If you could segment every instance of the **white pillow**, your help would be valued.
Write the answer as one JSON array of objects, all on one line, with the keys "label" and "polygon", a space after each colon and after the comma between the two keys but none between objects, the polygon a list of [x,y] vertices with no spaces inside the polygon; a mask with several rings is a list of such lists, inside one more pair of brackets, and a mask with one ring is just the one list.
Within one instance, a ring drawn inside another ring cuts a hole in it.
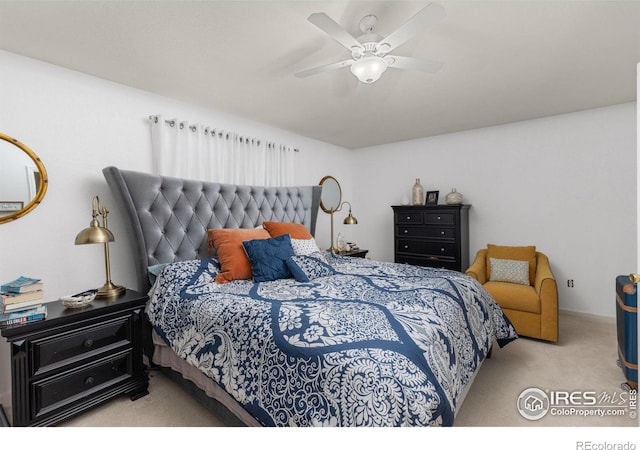
[{"label": "white pillow", "polygon": [[529,285],[529,266],[528,261],[514,260],[506,259],[490,258],[490,281],[498,281]]},{"label": "white pillow", "polygon": [[291,243],[295,255],[310,255],[316,253],[321,252],[313,236],[311,239],[291,239]]}]

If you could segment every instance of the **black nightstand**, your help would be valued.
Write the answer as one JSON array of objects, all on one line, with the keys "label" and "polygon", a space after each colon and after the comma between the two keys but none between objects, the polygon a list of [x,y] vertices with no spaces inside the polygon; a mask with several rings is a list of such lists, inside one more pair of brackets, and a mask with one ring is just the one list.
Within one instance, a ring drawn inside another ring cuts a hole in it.
[{"label": "black nightstand", "polygon": [[148,373],[143,361],[143,310],[148,299],[147,295],[128,289],[123,296],[110,300],[96,299],[85,307],[77,309],[67,309],[59,302],[47,302],[47,319],[15,327],[3,328],[0,333],[4,339],[0,343],[0,415],[0,423],[5,422],[14,426],[46,426],[54,424],[121,394],[129,395],[134,400],[148,394]]},{"label": "black nightstand", "polygon": [[343,256],[365,258],[367,253],[369,251],[365,249],[361,249],[357,248],[349,251],[338,252],[337,254],[341,256]]}]

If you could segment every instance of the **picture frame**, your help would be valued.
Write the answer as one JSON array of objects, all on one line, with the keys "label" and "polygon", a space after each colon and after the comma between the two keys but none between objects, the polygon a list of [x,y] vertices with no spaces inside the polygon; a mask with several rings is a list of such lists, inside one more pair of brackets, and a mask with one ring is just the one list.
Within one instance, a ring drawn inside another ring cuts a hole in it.
[{"label": "picture frame", "polygon": [[0,213],[3,212],[13,212],[20,211],[24,206],[24,202],[20,201],[0,201]]},{"label": "picture frame", "polygon": [[428,206],[434,206],[438,204],[439,191],[427,191],[426,196],[426,200],[425,204]]}]

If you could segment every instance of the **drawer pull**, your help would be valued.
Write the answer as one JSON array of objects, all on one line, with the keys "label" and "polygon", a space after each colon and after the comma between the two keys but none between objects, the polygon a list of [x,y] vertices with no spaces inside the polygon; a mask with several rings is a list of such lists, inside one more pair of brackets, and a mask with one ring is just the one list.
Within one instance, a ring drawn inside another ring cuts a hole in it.
[{"label": "drawer pull", "polygon": [[409,220],[411,219],[411,216],[407,216],[406,219]]},{"label": "drawer pull", "polygon": [[441,216],[437,216],[437,219],[440,220],[441,220]]},{"label": "drawer pull", "polygon": [[91,386],[94,382],[95,381],[94,377],[90,376],[84,380],[84,384],[87,386]]},{"label": "drawer pull", "polygon": [[404,248],[407,249],[410,247],[407,245],[405,245]]},{"label": "drawer pull", "polygon": [[92,339],[86,339],[83,344],[83,345],[85,348],[89,348],[93,346],[94,342]]},{"label": "drawer pull", "polygon": [[408,232],[407,228],[406,230],[405,228],[404,233],[407,234]]},{"label": "drawer pull", "polygon": [[445,252],[445,248],[441,248],[441,252]]},{"label": "drawer pull", "polygon": [[441,235],[445,235],[445,232],[443,231],[441,231]]}]

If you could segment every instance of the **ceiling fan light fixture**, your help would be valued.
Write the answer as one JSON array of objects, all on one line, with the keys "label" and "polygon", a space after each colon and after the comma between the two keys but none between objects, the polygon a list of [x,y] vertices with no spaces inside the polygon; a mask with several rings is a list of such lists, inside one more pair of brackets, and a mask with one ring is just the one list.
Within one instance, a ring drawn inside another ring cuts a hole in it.
[{"label": "ceiling fan light fixture", "polygon": [[351,65],[351,72],[358,78],[360,82],[367,83],[372,83],[379,79],[382,74],[387,69],[388,65],[386,61],[382,58],[377,56],[368,56],[360,59]]}]

